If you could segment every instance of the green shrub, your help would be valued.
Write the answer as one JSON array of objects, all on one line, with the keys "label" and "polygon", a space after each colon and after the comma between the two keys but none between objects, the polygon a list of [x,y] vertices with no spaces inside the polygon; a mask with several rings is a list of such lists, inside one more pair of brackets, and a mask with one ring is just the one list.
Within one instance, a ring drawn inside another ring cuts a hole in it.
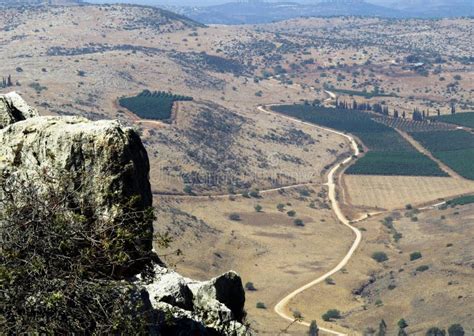
[{"label": "green shrub", "polygon": [[318,336],[319,334],[319,328],[316,321],[314,320],[312,320],[310,324],[308,332],[308,336]]},{"label": "green shrub", "polygon": [[296,215],[296,211],[292,210],[291,210],[287,212],[287,215],[290,217],[294,217]]},{"label": "green shrub", "polygon": [[62,178],[54,179],[49,176],[38,176],[47,193],[37,187],[37,182],[30,177],[24,179],[17,175],[1,178],[0,209],[0,234],[2,238],[0,250],[0,280],[1,288],[0,329],[12,335],[41,334],[49,335],[62,334],[145,334],[151,321],[151,306],[142,297],[140,288],[126,280],[132,276],[147,270],[156,256],[151,252],[153,236],[152,225],[154,217],[153,209],[145,209],[139,198],[117,200],[117,216],[100,216],[95,212],[99,207],[95,199],[86,197],[77,189],[71,188],[72,177],[64,173]]},{"label": "green shrub", "polygon": [[335,285],[335,283],[334,279],[333,279],[330,277],[329,277],[325,279],[325,283],[329,285]]},{"label": "green shrub", "polygon": [[432,327],[426,332],[426,336],[445,336],[446,334],[445,330],[442,330],[436,327]]},{"label": "green shrub", "polygon": [[382,252],[378,251],[380,252],[375,252],[372,254],[372,258],[376,261],[380,263],[388,260],[388,257],[386,253],[384,252]]},{"label": "green shrub", "polygon": [[265,304],[262,302],[257,302],[256,304],[256,308],[259,309],[265,309],[267,308]]},{"label": "green shrub", "polygon": [[256,212],[261,212],[263,208],[261,205],[257,204],[254,208],[255,208]]},{"label": "green shrub", "polygon": [[340,311],[336,309],[331,309],[326,312],[326,313],[322,315],[322,319],[325,321],[330,321],[333,319],[340,319],[341,317]]},{"label": "green shrub", "polygon": [[418,272],[424,272],[428,270],[429,268],[429,266],[427,265],[422,265],[416,268],[417,273]]},{"label": "green shrub", "polygon": [[404,328],[408,327],[408,324],[404,318],[400,319],[397,323],[397,324],[400,329],[404,329]]},{"label": "green shrub", "polygon": [[305,225],[303,221],[304,220],[299,219],[295,219],[294,221],[294,225],[299,226],[301,227]]},{"label": "green shrub", "polygon": [[229,219],[233,221],[240,221],[241,219],[240,215],[236,213],[232,213],[229,215]]},{"label": "green shrub", "polygon": [[245,288],[250,291],[256,291],[256,289],[253,283],[252,282],[248,282],[245,284]]},{"label": "green shrub", "polygon": [[415,252],[414,252],[410,254],[410,261],[415,261],[413,260],[421,259],[422,257],[422,256],[421,252],[417,252],[419,251]]},{"label": "green shrub", "polygon": [[463,327],[459,324],[453,324],[448,328],[448,332],[449,336],[464,336],[465,333]]}]

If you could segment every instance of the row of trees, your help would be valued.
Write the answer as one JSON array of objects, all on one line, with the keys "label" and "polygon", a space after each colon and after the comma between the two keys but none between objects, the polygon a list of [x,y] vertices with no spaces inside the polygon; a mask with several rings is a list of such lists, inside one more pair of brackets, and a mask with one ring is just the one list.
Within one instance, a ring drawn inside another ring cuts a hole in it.
[{"label": "row of trees", "polygon": [[[339,109],[349,109],[363,111],[369,111],[383,115],[388,116],[390,115],[389,107],[378,103],[371,104],[367,103],[357,103],[355,100],[350,103],[343,101],[336,100],[335,107]],[[421,111],[417,108],[413,109],[412,119],[415,121],[422,121],[430,117],[430,111]],[[404,111],[400,113],[396,110],[393,110],[393,118],[401,118],[406,119],[406,112]],[[456,108],[454,102],[451,105],[451,114],[456,114]],[[439,109],[437,110],[437,114],[439,117],[441,113]]]},{"label": "row of trees", "polygon": [[[425,335],[428,336],[464,336],[465,332],[463,328],[460,324],[452,324],[448,329],[447,334],[444,329],[441,329],[437,327],[432,327],[428,329]],[[366,335],[377,336],[384,336],[388,335],[387,329],[388,329],[386,322],[382,319],[379,325],[378,331],[373,329],[374,328],[369,328],[365,333]],[[404,336],[408,335],[405,329],[409,326],[405,319],[400,319],[397,324],[398,328],[398,336]]]},{"label": "row of trees", "polygon": [[3,88],[9,87],[13,86],[13,82],[12,81],[11,75],[6,76],[8,77],[3,77],[2,80],[1,84],[0,82],[0,87]]},{"label": "row of trees", "polygon": [[173,93],[162,91],[155,91],[153,92],[149,90],[144,90],[137,96],[142,97],[150,97],[166,99],[170,99],[174,101],[192,101],[193,99],[192,97],[181,95],[171,94]]}]

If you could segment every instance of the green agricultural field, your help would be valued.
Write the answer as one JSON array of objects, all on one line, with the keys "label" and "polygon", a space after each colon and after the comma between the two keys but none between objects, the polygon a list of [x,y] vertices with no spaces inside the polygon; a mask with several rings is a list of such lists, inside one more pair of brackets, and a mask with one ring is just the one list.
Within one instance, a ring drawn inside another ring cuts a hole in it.
[{"label": "green agricultural field", "polygon": [[457,130],[453,131],[440,131],[418,132],[410,133],[411,136],[431,152],[437,158],[459,174],[468,179],[474,180],[474,134],[461,130]]},{"label": "green agricultural field", "polygon": [[448,176],[440,169],[437,164],[419,152],[394,130],[387,126],[372,120],[371,115],[360,111],[319,107],[307,105],[286,105],[273,107],[274,111],[293,117],[316,124],[352,134],[358,137],[365,145],[369,149],[369,153],[359,160],[347,170],[347,174],[370,175],[393,175],[416,176]]},{"label": "green agricultural field", "polygon": [[459,113],[451,115],[446,115],[433,118],[434,120],[442,122],[454,124],[471,128],[474,128],[474,112],[467,112],[465,113]]},{"label": "green agricultural field", "polygon": [[474,202],[474,195],[470,195],[472,196],[464,196],[448,201],[447,204],[450,205],[454,206],[459,205],[464,205],[473,204]]},{"label": "green agricultural field", "polygon": [[368,153],[347,169],[346,173],[354,175],[390,175],[423,176],[447,176],[431,159],[418,152],[384,152],[374,151]]},{"label": "green agricultural field", "polygon": [[397,95],[393,93],[388,94],[377,90],[374,90],[370,92],[366,91],[360,91],[345,89],[340,89],[336,88],[333,86],[325,85],[324,88],[331,91],[336,93],[349,95],[352,96],[358,96],[363,97],[369,99],[375,97],[397,97]]},{"label": "green agricultural field", "polygon": [[143,119],[160,120],[166,120],[170,119],[174,102],[177,101],[189,101],[193,99],[192,97],[177,95],[166,92],[152,92],[146,90],[133,97],[124,97],[119,99],[119,104]]}]

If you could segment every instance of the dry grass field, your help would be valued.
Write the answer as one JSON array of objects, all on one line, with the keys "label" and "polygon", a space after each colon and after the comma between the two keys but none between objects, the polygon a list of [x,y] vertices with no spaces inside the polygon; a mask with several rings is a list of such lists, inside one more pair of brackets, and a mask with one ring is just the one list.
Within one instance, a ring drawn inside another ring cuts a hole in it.
[{"label": "dry grass field", "polygon": [[[408,323],[407,331],[409,335],[425,335],[426,330],[433,326],[446,329],[452,324],[459,323],[463,325],[467,335],[472,335],[474,331],[473,253],[472,248],[473,241],[474,205],[441,210],[437,209],[416,213],[391,213],[394,220],[394,229],[403,236],[396,243],[389,229],[380,223],[379,218],[361,224],[364,236],[362,245],[345,270],[333,277],[334,285],[326,284],[310,290],[297,298],[291,305],[310,319],[314,317],[320,319],[322,314],[329,309],[340,309],[343,317],[337,324],[348,327],[360,333],[372,329],[377,330],[381,318],[387,322],[389,336],[398,333],[397,321],[403,317]],[[371,258],[372,253],[380,251],[385,252],[389,258],[386,262],[378,263]],[[410,254],[414,252],[421,252],[422,258],[411,261]],[[425,265],[429,268],[423,271],[420,267]],[[417,216],[417,221],[412,220],[412,216]]]},{"label": "dry grass field", "polygon": [[[338,263],[352,242],[350,231],[337,222],[331,210],[326,203],[324,189],[314,187],[290,191],[281,194],[277,192],[259,199],[249,199],[238,197],[233,201],[225,199],[193,200],[180,201],[167,198],[156,199],[159,206],[157,230],[168,230],[177,239],[171,247],[183,249],[184,256],[166,258],[171,264],[176,263],[176,268],[180,273],[196,278],[207,278],[218,274],[229,269],[233,269],[241,274],[245,283],[252,282],[257,290],[247,292],[247,308],[251,325],[262,335],[275,335],[288,324],[273,312],[273,306],[287,293],[325,272]],[[304,328],[295,326],[290,329],[290,334],[303,334]],[[233,221],[228,218],[231,213],[238,214],[241,220]],[[303,219],[304,227],[294,225],[294,219]],[[268,309],[256,309],[257,302],[263,302]],[[279,211],[276,206],[281,203],[285,205],[283,211]],[[258,212],[253,208],[258,204],[262,206],[262,211]],[[294,217],[288,216],[287,211],[296,211]]]},{"label": "dry grass field", "polygon": [[474,192],[474,182],[468,180],[451,178],[437,177],[384,176],[344,175],[343,180],[345,192],[345,202],[358,207],[379,208],[379,209],[392,210],[403,208],[408,204],[417,205],[440,201],[458,195],[472,193]]}]

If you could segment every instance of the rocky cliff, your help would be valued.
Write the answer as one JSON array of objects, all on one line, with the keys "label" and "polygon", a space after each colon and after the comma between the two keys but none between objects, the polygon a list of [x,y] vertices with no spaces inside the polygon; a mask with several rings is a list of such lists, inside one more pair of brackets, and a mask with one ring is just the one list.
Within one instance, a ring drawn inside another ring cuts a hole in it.
[{"label": "rocky cliff", "polygon": [[[63,332],[109,333],[133,331],[139,334],[172,335],[246,335],[250,331],[243,325],[245,296],[240,277],[233,271],[206,282],[198,282],[185,278],[164,266],[152,249],[153,231],[152,195],[148,178],[149,164],[147,153],[137,133],[113,121],[92,121],[77,117],[41,117],[16,93],[0,96],[0,232],[2,236],[0,281],[9,285],[1,300],[6,303],[0,310],[0,328],[14,333],[29,332]],[[25,302],[25,307],[20,308],[14,305],[18,301]],[[84,302],[75,310],[78,301]]]}]

